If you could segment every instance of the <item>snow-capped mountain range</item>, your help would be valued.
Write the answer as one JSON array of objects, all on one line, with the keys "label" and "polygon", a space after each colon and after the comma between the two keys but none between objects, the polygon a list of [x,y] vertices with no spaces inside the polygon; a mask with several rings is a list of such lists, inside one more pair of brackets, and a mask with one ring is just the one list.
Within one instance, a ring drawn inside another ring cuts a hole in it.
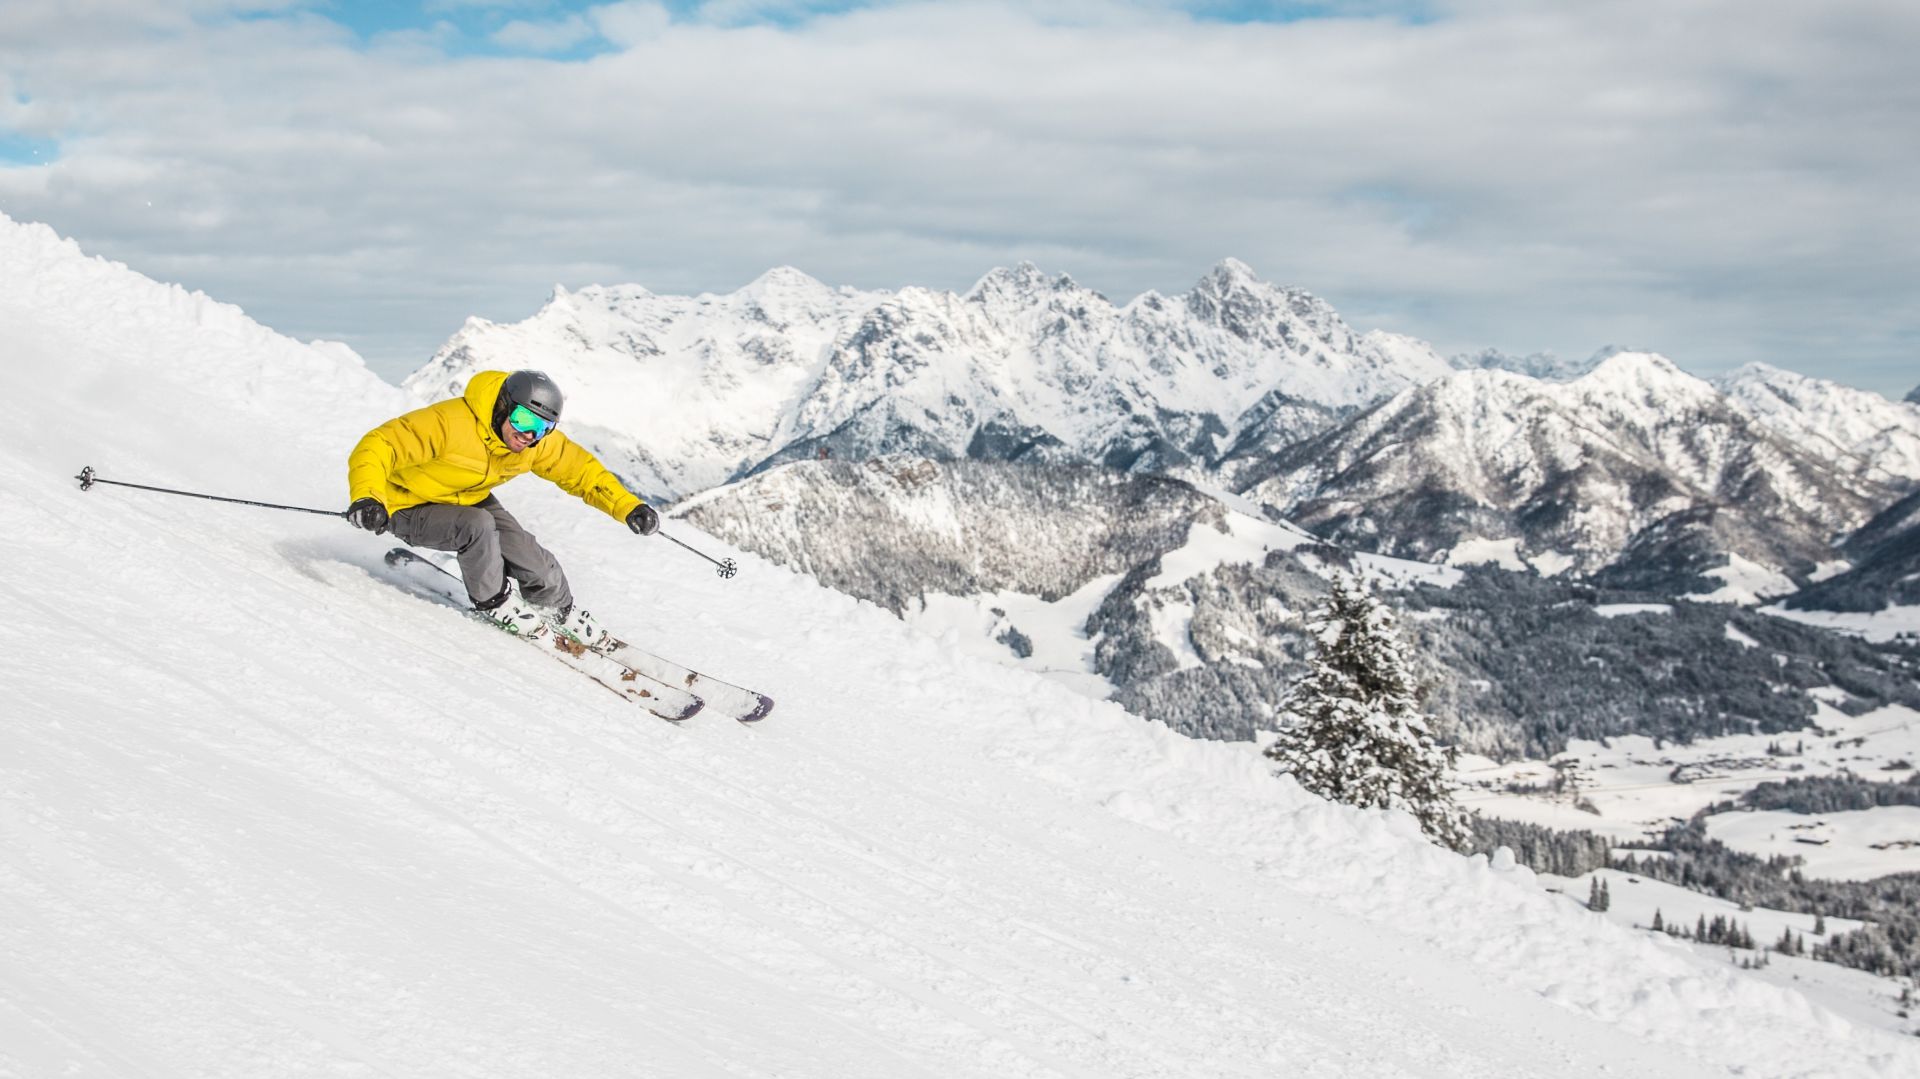
[{"label": "snow-capped mountain range", "polygon": [[1355,334],[1323,300],[1261,282],[1245,264],[1227,259],[1181,297],[1147,293],[1120,307],[1064,276],[1048,276],[1030,263],[991,272],[964,294],[916,288],[871,292],[832,289],[793,269],[780,269],[727,296],[666,297],[633,286],[557,291],[541,312],[514,326],[470,320],[406,386],[423,400],[444,396],[481,368],[540,365],[569,387],[570,418],[613,435],[600,441],[661,495],[685,495],[781,460],[825,451],[854,458],[901,450],[937,456],[1090,460],[1136,471],[1206,468],[1234,445],[1287,444],[1345,414],[1451,370],[1429,346],[1395,334]]},{"label": "snow-capped mountain range", "polygon": [[1493,560],[1588,575],[1628,560],[1644,573],[1650,559],[1666,571],[1697,574],[1712,567],[1712,555],[1732,555],[1772,569],[1804,574],[1832,555],[1833,538],[1858,527],[1920,475],[1920,457],[1882,451],[1920,447],[1920,417],[1908,406],[1779,371],[1748,368],[1721,390],[1655,354],[1622,352],[1570,382],[1548,382],[1500,370],[1466,370],[1399,395],[1351,421],[1246,467],[1247,495],[1336,541],[1411,558],[1460,563]]},{"label": "snow-capped mountain range", "polygon": [[1581,362],[1487,352],[1444,360],[1426,343],[1386,332],[1357,333],[1322,299],[1262,281],[1246,264],[1226,259],[1181,296],[1147,293],[1123,305],[1030,263],[989,272],[967,291],[834,289],[792,268],[777,269],[732,294],[668,297],[632,285],[556,291],[539,313],[515,325],[472,319],[405,385],[421,401],[455,392],[477,369],[542,366],[569,388],[571,429],[653,497],[679,498],[787,461],[821,455],[858,459],[887,455],[1094,463],[1127,471],[1161,472],[1254,497],[1342,542],[1423,559],[1497,560],[1546,572],[1620,570],[1633,585],[1700,583],[1703,571],[1748,572],[1725,599],[1786,590],[1833,554],[1833,543],[1920,481],[1920,406],[1756,364],[1710,384],[1653,353],[1608,348]]}]

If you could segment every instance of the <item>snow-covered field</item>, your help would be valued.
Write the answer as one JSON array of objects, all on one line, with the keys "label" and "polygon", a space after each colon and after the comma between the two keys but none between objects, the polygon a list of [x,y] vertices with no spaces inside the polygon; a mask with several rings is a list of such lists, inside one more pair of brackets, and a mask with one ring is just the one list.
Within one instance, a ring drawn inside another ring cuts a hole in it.
[{"label": "snow-covered field", "polygon": [[1762,609],[1765,613],[1793,621],[1858,635],[1868,640],[1884,642],[1905,635],[1920,637],[1920,606],[1906,606],[1890,605],[1877,612],[1838,612],[1793,610],[1777,604]]},{"label": "snow-covered field", "polygon": [[8,468],[0,471],[11,548],[0,643],[8,715],[0,732],[0,1074],[27,1076],[1161,1076],[1920,1075],[1920,1045],[1823,1007],[1799,992],[1581,911],[1521,870],[1448,855],[1420,841],[1408,818],[1331,807],[1270,776],[1252,746],[1191,742],[1035,675],[987,662],[745,554],[732,582],[670,545],[643,540],[531,479],[502,494],[566,562],[578,592],[610,626],[780,698],[765,725],[664,725],[512,640],[379,583],[374,572],[388,543],[330,519],[74,484],[74,472],[329,508],[344,503],[344,453],[358,434],[404,405],[343,350],[285,342],[225,307],[81,257],[46,231],[0,222],[0,362],[33,396],[12,402]]},{"label": "snow-covered field", "polygon": [[1840,880],[1867,880],[1892,873],[1920,872],[1920,806],[1881,806],[1863,810],[1808,815],[1779,810],[1715,814],[1707,819],[1707,834],[1731,848],[1765,857],[1779,855],[1804,859],[1803,874],[1813,878]]},{"label": "snow-covered field", "polygon": [[[1094,669],[1094,641],[1084,632],[1087,619],[1121,578],[1118,574],[1099,576],[1072,594],[1051,603],[1037,596],[1010,592],[964,597],[934,594],[902,613],[908,625],[957,652],[1046,676],[1098,701],[1112,695],[1114,686]],[[1030,638],[1031,654],[1022,658],[1000,639],[1008,626],[1018,627]]]},{"label": "snow-covered field", "polygon": [[1595,605],[1593,612],[1600,617],[1611,618],[1643,614],[1671,614],[1673,609],[1670,604],[1658,603],[1619,603]]},{"label": "snow-covered field", "polygon": [[[1492,816],[1628,839],[1647,838],[1715,803],[1730,800],[1764,782],[1848,772],[1894,782],[1912,774],[1897,765],[1920,760],[1920,712],[1894,705],[1852,717],[1827,704],[1818,704],[1813,727],[1799,733],[1742,735],[1700,740],[1690,745],[1656,744],[1649,737],[1633,736],[1609,739],[1606,744],[1577,740],[1551,761],[1517,761],[1500,764],[1486,758],[1462,755],[1460,768],[1468,787],[1462,802]],[[1809,858],[1808,874],[1821,877],[1816,847],[1785,840],[1789,847],[1765,837],[1768,829],[1722,826],[1728,834],[1714,833],[1731,847],[1756,854],[1791,853]],[[1888,850],[1877,875],[1920,868],[1900,851]],[[1549,793],[1544,789],[1558,775],[1565,776],[1561,792]],[[1881,842],[1878,832],[1861,832],[1862,842]],[[1832,875],[1837,879],[1861,879],[1850,870]],[[1542,788],[1536,793],[1515,792],[1513,786]]]},{"label": "snow-covered field", "polygon": [[1796,591],[1798,587],[1793,580],[1780,571],[1757,564],[1737,554],[1730,554],[1728,566],[1706,570],[1703,575],[1723,582],[1722,586],[1709,592],[1685,597],[1700,602],[1751,605],[1770,597],[1784,596]]}]

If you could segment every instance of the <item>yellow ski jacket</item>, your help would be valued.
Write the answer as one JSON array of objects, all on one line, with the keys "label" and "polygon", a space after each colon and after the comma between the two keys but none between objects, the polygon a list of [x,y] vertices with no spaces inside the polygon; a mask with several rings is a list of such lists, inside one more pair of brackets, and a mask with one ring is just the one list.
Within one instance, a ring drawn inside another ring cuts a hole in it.
[{"label": "yellow ski jacket", "polygon": [[555,429],[521,454],[510,451],[490,423],[497,397],[508,372],[486,371],[474,375],[463,394],[404,414],[368,432],[351,451],[348,462],[349,502],[369,497],[377,499],[391,514],[426,503],[473,505],[485,499],[494,488],[529,470],[622,522],[644,500],[633,494],[591,454]]}]

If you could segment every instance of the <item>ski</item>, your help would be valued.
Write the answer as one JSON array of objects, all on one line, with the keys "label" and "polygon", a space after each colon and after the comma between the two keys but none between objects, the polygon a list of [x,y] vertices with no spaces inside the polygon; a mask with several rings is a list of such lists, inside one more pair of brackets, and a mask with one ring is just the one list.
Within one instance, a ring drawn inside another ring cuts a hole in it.
[{"label": "ski", "polygon": [[[592,651],[543,625],[534,635],[519,637],[564,664],[583,673],[608,690],[660,718],[677,723],[691,718],[702,710],[706,701],[699,695],[609,656]],[[411,592],[474,616],[463,584],[439,565],[406,548],[394,548],[384,557],[387,565],[405,574],[400,580]]]},{"label": "ski", "polygon": [[[683,689],[696,695],[705,702],[707,714],[728,716],[743,724],[754,724],[765,718],[774,707],[774,699],[764,694],[711,676],[635,646],[623,640],[614,639],[612,646],[598,653],[643,677],[670,687]],[[437,573],[436,584],[460,587],[454,594],[464,601],[466,592],[458,577],[437,562],[409,548],[393,548],[386,557],[391,566],[406,562],[429,568]]]},{"label": "ski", "polygon": [[617,640],[606,654],[623,664],[663,683],[684,687],[702,696],[711,712],[729,715],[742,724],[754,724],[765,718],[774,707],[774,700],[765,694],[718,679],[638,648],[626,642]]}]

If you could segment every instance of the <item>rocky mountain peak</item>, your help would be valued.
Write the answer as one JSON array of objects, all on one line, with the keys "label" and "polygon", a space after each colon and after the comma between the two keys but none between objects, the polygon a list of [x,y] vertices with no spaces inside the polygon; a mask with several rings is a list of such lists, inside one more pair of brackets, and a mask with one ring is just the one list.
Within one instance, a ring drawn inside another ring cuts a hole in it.
[{"label": "rocky mountain peak", "polygon": [[1344,352],[1354,350],[1356,337],[1329,304],[1305,291],[1280,287],[1259,279],[1254,270],[1243,262],[1231,258],[1223,260],[1187,293],[1183,300],[1189,317],[1217,326],[1244,342],[1296,354],[1309,349],[1309,340],[1317,339],[1334,350]]},{"label": "rocky mountain peak", "polygon": [[1920,405],[1920,386],[1917,386],[1905,397],[1905,402]]},{"label": "rocky mountain peak", "polygon": [[1010,300],[1024,305],[1033,303],[1046,294],[1056,292],[1078,291],[1080,287],[1070,276],[1063,274],[1051,277],[1033,262],[1023,261],[1011,267],[996,268],[981,278],[964,297],[968,302],[983,303],[995,300]]},{"label": "rocky mountain peak", "polygon": [[1263,285],[1254,269],[1246,263],[1236,258],[1228,257],[1219,262],[1199,283],[1197,287],[1222,295],[1239,288],[1256,287]]},{"label": "rocky mountain peak", "polygon": [[1677,414],[1683,409],[1718,403],[1720,395],[1711,384],[1682,370],[1666,357],[1654,352],[1621,350],[1613,352],[1586,374],[1568,384],[1586,396],[1618,399],[1623,404],[1632,403],[1650,409]]},{"label": "rocky mountain peak", "polygon": [[808,274],[792,266],[781,266],[766,271],[740,290],[740,294],[755,296],[774,294],[799,294],[809,296],[829,294],[833,291],[830,287]]},{"label": "rocky mountain peak", "polygon": [[1630,379],[1640,381],[1651,379],[1691,378],[1669,359],[1658,353],[1645,350],[1616,349],[1607,351],[1604,356],[1596,355],[1592,368],[1585,377],[1612,380]]},{"label": "rocky mountain peak", "polygon": [[1187,296],[1189,304],[1197,311],[1213,311],[1237,305],[1274,306],[1274,301],[1283,291],[1259,278],[1250,266],[1236,259],[1228,258],[1219,263],[1196,283]]},{"label": "rocky mountain peak", "polygon": [[[754,323],[763,323],[775,329],[786,329],[795,324],[817,323],[837,309],[851,290],[837,290],[793,267],[783,266],[767,271],[734,293],[711,299],[717,304],[738,309],[743,317]],[[880,296],[872,295],[864,303],[879,302]]]}]

